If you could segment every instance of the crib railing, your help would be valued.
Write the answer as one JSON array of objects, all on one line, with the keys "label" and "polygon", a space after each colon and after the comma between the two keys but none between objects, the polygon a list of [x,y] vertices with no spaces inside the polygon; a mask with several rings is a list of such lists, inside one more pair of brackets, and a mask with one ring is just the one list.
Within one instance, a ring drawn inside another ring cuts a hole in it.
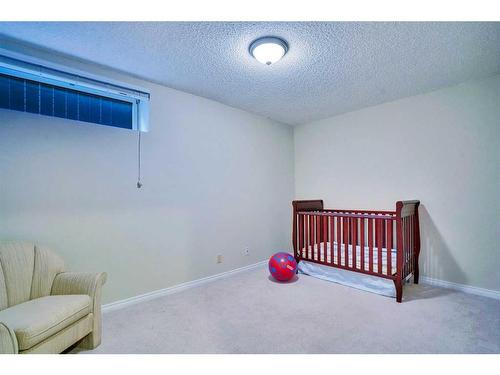
[{"label": "crib railing", "polygon": [[359,272],[388,278],[392,278],[398,266],[393,264],[393,248],[395,228],[396,213],[377,214],[360,211],[350,212],[334,210],[330,211],[298,211],[298,216],[296,256],[300,259]]},{"label": "crib railing", "polygon": [[415,281],[418,282],[418,255],[420,247],[418,229],[418,201],[401,201],[397,202],[395,211],[324,209],[322,200],[313,201],[293,201],[293,243],[296,261],[305,260],[311,262],[394,280],[398,299],[400,302],[402,293],[402,281],[410,275],[414,274]]}]

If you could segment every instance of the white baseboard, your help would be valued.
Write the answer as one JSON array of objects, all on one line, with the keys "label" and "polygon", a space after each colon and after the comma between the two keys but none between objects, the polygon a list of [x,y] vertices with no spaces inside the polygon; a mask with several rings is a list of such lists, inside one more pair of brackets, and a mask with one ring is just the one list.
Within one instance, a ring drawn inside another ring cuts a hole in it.
[{"label": "white baseboard", "polygon": [[[220,279],[227,277],[234,274],[259,267],[267,263],[267,259],[257,263],[218,274],[180,284],[125,299],[109,303],[102,306],[103,313],[121,309],[125,307],[179,292],[191,288]],[[436,279],[425,276],[420,276],[420,282],[424,284],[436,286],[460,291],[466,293],[487,297],[500,300],[500,291],[496,291],[462,284],[455,283],[443,280]]]},{"label": "white baseboard", "polygon": [[230,276],[230,275],[259,267],[267,263],[267,259],[260,262],[243,267],[218,274],[195,280],[158,290],[121,300],[102,305],[102,312],[105,313],[150,300],[182,291],[191,288],[207,283]]},{"label": "white baseboard", "polygon": [[420,281],[425,284],[456,290],[466,293],[471,294],[487,297],[495,299],[500,300],[500,291],[496,291],[467,285],[455,283],[443,280],[436,279],[424,276],[420,276]]}]

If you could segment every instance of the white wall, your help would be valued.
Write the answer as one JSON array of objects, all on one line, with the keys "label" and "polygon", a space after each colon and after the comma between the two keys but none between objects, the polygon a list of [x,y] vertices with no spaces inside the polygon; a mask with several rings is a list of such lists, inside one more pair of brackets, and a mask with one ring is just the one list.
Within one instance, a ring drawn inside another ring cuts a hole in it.
[{"label": "white wall", "polygon": [[457,86],[364,109],[295,128],[295,177],[297,198],[324,198],[326,206],[341,208],[394,209],[395,200],[418,199],[422,202],[420,212],[422,241],[421,272],[424,276],[500,291],[499,215],[500,211],[500,75],[483,80],[465,83]]},{"label": "white wall", "polygon": [[[104,302],[110,302],[265,260],[273,251],[290,248],[290,202],[294,195],[293,164],[293,128],[205,99],[154,84],[125,78],[151,90],[151,131],[143,135],[143,189],[136,189],[136,152],[137,134],[131,131],[5,110],[0,110],[0,239],[28,239],[51,245],[66,261],[70,269],[85,271],[107,271],[109,278],[104,290]],[[92,66],[92,72],[125,79],[118,74]],[[216,264],[216,256],[219,252],[224,257],[223,264]],[[250,257],[243,256],[244,247],[250,248]],[[75,67],[86,69],[86,65],[74,63]]]},{"label": "white wall", "polygon": [[[103,301],[110,302],[243,266],[264,259],[276,249],[290,249],[290,202],[294,196],[294,164],[296,198],[323,198],[330,207],[393,209],[396,199],[421,199],[422,274],[436,278],[500,291],[499,213],[500,75],[349,113],[314,123],[292,128],[215,102],[126,76],[98,67],[38,52],[39,56],[145,87],[152,91],[151,131],[143,135],[143,189],[136,189],[136,132],[0,109],[0,239],[31,239],[51,245],[65,258],[70,269],[86,271],[108,271],[109,277]],[[224,254],[224,262],[216,265],[215,258],[218,253]],[[247,258],[241,253],[248,245],[252,254]]]}]

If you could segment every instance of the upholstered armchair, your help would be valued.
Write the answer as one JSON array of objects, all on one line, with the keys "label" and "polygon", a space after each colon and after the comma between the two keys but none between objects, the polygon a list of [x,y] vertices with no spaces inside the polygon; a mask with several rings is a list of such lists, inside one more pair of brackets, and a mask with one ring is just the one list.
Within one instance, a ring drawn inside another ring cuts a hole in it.
[{"label": "upholstered armchair", "polygon": [[59,353],[76,343],[82,348],[93,349],[101,343],[101,289],[106,280],[106,273],[82,273],[64,272],[64,262],[54,253],[46,247],[24,242],[0,243],[0,353]]}]

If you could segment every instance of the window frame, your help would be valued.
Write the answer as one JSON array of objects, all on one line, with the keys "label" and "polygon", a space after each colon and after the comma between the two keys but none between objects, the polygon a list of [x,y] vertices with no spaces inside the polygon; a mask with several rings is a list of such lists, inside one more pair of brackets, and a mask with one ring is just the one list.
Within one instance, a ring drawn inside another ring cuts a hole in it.
[{"label": "window frame", "polygon": [[149,107],[150,95],[149,91],[132,87],[90,74],[61,66],[41,61],[37,59],[21,55],[0,49],[0,73],[10,76],[64,88],[79,92],[90,94],[112,99],[128,102],[132,104],[132,130],[147,132],[149,129]]}]

